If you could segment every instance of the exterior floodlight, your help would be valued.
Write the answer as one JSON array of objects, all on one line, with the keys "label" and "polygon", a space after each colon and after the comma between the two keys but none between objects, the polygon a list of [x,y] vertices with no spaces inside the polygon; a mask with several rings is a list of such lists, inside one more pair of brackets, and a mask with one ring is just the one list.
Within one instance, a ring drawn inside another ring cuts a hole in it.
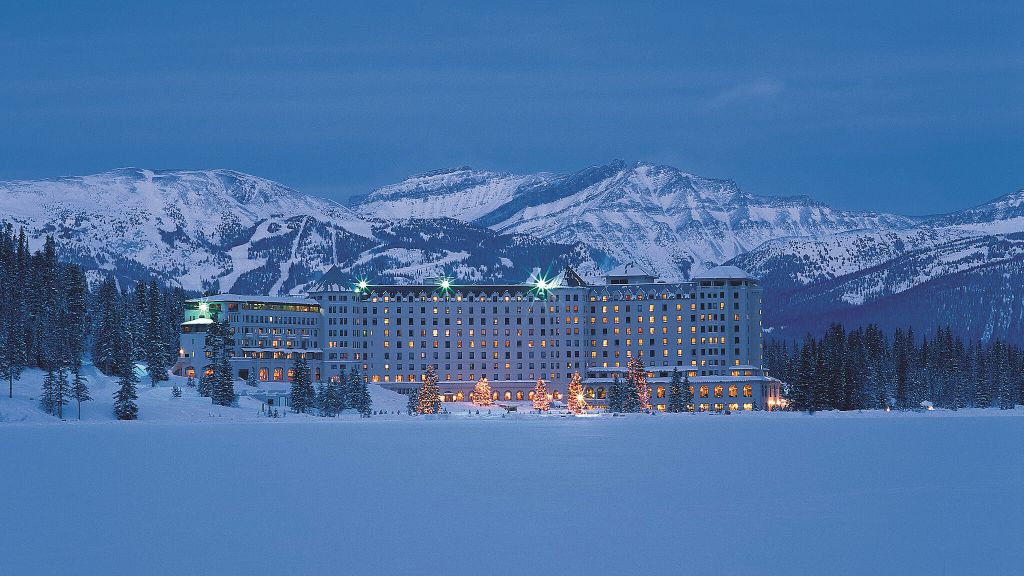
[{"label": "exterior floodlight", "polygon": [[448,295],[452,290],[453,286],[453,282],[451,278],[444,276],[440,276],[437,281],[437,291],[442,295]]},{"label": "exterior floodlight", "polygon": [[208,314],[209,310],[209,304],[205,301],[201,301],[198,306],[200,314],[204,314],[202,315]]}]

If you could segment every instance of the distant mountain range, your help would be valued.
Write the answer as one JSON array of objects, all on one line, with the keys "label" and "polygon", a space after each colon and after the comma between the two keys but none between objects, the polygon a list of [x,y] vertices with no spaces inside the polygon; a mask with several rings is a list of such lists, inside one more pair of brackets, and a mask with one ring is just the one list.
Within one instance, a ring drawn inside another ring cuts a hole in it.
[{"label": "distant mountain range", "polygon": [[842,211],[806,197],[768,197],[749,194],[730,181],[699,177],[667,166],[618,161],[568,174],[507,174],[459,168],[416,175],[342,204],[305,194],[269,180],[228,170],[162,171],[128,168],[82,177],[0,182],[0,219],[25,228],[36,245],[46,233],[55,236],[62,255],[85,266],[93,278],[112,273],[124,283],[151,274],[187,288],[270,294],[298,292],[332,266],[379,281],[412,282],[445,273],[469,281],[522,281],[536,268],[557,272],[567,263],[591,279],[622,262],[634,261],[667,280],[681,280],[726,261],[744,268],[763,280],[766,290],[766,328],[783,337],[798,336],[831,320],[926,326],[948,323],[976,336],[1024,339],[1024,190],[961,212],[922,218],[883,213]]}]

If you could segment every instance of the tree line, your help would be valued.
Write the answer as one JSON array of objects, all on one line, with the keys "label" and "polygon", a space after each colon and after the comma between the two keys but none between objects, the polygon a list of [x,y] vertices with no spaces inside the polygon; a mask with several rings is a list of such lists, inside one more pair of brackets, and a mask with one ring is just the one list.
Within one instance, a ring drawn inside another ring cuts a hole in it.
[{"label": "tree line", "polygon": [[91,400],[88,383],[82,372],[82,362],[88,352],[100,372],[125,380],[115,396],[115,412],[118,417],[133,417],[132,401],[135,394],[131,380],[138,381],[133,368],[137,361],[147,363],[151,382],[167,379],[167,369],[176,359],[178,343],[177,327],[183,314],[186,295],[180,288],[166,289],[152,280],[147,284],[141,281],[133,288],[121,290],[112,277],[105,278],[92,292],[85,272],[80,266],[59,260],[53,236],[47,236],[39,250],[31,251],[24,229],[16,231],[9,222],[0,226],[0,378],[7,383],[9,397],[13,397],[13,382],[20,379],[24,369],[39,369],[45,372],[40,395],[40,406],[48,413],[64,418],[64,406],[77,401],[79,418],[81,402]]},{"label": "tree line", "polygon": [[831,325],[820,338],[808,334],[802,342],[773,340],[765,345],[764,363],[769,372],[784,382],[783,392],[790,409],[804,411],[830,410],[892,409],[906,410],[931,405],[954,410],[967,407],[1012,409],[1016,404],[1024,404],[1024,355],[1019,347],[1000,340],[984,342],[980,340],[963,341],[950,327],[938,328],[932,333],[918,336],[912,328],[896,329],[888,335],[875,325],[847,330],[841,323]]}]

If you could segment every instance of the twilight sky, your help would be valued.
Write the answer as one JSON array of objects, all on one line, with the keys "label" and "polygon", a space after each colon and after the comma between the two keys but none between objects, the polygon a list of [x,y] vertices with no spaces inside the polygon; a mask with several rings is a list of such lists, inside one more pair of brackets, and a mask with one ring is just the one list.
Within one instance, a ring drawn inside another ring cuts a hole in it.
[{"label": "twilight sky", "polygon": [[304,191],[339,199],[431,169],[461,165],[501,171],[572,171],[618,158],[666,163],[700,175],[733,179],[750,192],[776,195],[805,194],[841,207],[925,214],[963,208],[1024,187],[1024,1],[982,2],[795,2],[537,3],[521,1],[494,8],[481,2],[422,3],[248,2],[99,3],[23,2],[0,10],[0,180],[86,174],[123,166],[158,168],[231,168],[267,177]]}]

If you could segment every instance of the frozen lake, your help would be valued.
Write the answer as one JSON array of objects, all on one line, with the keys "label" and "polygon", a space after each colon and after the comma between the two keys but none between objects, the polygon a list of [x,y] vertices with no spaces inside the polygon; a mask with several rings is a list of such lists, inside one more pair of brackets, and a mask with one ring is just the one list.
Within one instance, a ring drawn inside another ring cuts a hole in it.
[{"label": "frozen lake", "polygon": [[443,422],[408,418],[331,421],[298,418],[275,421],[187,423],[0,424],[3,465],[0,469],[0,574],[598,574],[1011,574],[1024,566],[1024,413],[1016,413],[875,415],[670,415],[583,419],[454,418]]}]

